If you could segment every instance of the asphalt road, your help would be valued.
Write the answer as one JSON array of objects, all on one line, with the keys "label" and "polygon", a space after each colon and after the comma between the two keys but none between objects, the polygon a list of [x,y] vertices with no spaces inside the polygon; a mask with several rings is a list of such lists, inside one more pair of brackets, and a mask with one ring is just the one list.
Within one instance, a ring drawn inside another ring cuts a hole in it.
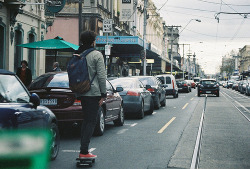
[{"label": "asphalt road", "polygon": [[[170,96],[167,97],[166,106],[154,111],[153,115],[148,115],[143,119],[139,120],[132,117],[126,118],[124,127],[114,127],[113,123],[107,124],[105,134],[100,137],[92,137],[90,146],[92,153],[98,155],[96,162],[92,168],[103,169],[155,169],[178,168],[190,168],[193,153],[197,134],[204,103],[205,97],[197,97],[197,91],[193,89],[191,93],[180,93],[178,98],[175,99]],[[249,168],[250,129],[249,122],[232,104],[229,95],[233,98],[232,92],[227,89],[221,89],[221,97],[209,96],[207,100],[207,108],[205,114],[204,126],[203,130],[201,152],[199,168]],[[76,158],[79,153],[79,145],[80,143],[79,130],[74,129],[70,129],[62,135],[60,151],[56,160],[51,162],[50,169],[72,169],[76,168]],[[248,103],[241,103],[249,112],[249,96],[246,96]],[[236,148],[234,142],[238,145]]]}]

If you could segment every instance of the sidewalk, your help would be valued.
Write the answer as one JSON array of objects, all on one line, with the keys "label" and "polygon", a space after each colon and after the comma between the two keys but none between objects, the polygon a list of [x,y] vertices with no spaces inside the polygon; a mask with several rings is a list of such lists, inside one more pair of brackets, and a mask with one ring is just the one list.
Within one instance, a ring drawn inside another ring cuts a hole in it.
[{"label": "sidewalk", "polygon": [[[226,98],[222,96],[220,97],[207,97],[207,108],[204,117],[202,134],[200,159],[199,168],[205,169],[218,168],[250,168],[250,124],[238,111]],[[201,115],[204,103],[204,99],[202,96],[199,103],[196,108],[194,113],[189,123],[185,129],[183,134],[173,156],[172,157],[168,165],[168,168],[190,168],[197,134]]]}]

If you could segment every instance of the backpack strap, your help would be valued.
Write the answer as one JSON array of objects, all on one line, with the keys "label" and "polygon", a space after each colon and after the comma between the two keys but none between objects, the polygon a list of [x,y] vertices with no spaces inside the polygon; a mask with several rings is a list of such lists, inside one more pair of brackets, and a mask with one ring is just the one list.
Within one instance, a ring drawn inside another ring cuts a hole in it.
[{"label": "backpack strap", "polygon": [[[81,56],[79,57],[85,57],[91,52],[95,50],[94,48],[90,48],[88,49],[87,49],[79,55]],[[97,73],[98,72],[96,72],[93,77],[91,81],[90,80],[90,85],[91,85]],[[87,61],[87,60],[86,59],[86,61]]]}]

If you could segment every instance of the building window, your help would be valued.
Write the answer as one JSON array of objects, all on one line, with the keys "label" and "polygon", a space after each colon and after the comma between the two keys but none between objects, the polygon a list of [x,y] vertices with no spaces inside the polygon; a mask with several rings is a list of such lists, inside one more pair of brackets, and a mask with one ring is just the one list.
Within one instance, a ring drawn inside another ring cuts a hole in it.
[{"label": "building window", "polygon": [[[29,67],[31,70],[33,76],[36,75],[35,69],[36,67],[36,59],[35,50],[33,49],[28,49],[28,59]],[[35,42],[35,34],[31,33],[29,33],[28,36],[29,40],[28,38],[28,43]]]},{"label": "building window", "polygon": [[21,27],[23,26],[20,24],[19,23],[17,27],[15,27],[15,34],[14,49],[14,71],[16,72],[18,67],[20,66],[22,58],[22,51],[23,51],[21,47],[20,46],[16,46],[22,44],[23,42],[23,29]]},{"label": "building window", "polygon": [[3,24],[2,19],[0,16],[0,40],[1,38],[0,45],[0,69],[4,69],[5,67],[5,59],[6,55],[5,57],[6,45],[5,46],[6,38],[6,27],[4,23]]}]

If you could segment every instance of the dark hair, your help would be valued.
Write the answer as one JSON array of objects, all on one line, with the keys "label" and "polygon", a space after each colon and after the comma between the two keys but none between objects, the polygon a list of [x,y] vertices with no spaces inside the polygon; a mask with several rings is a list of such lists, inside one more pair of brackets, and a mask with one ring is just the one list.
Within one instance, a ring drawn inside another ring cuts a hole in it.
[{"label": "dark hair", "polygon": [[22,60],[21,62],[21,66],[23,62],[26,66],[28,66],[28,62],[26,60]]},{"label": "dark hair", "polygon": [[94,42],[96,37],[96,33],[92,31],[85,31],[81,33],[80,40],[83,46],[84,45],[89,46]]}]

